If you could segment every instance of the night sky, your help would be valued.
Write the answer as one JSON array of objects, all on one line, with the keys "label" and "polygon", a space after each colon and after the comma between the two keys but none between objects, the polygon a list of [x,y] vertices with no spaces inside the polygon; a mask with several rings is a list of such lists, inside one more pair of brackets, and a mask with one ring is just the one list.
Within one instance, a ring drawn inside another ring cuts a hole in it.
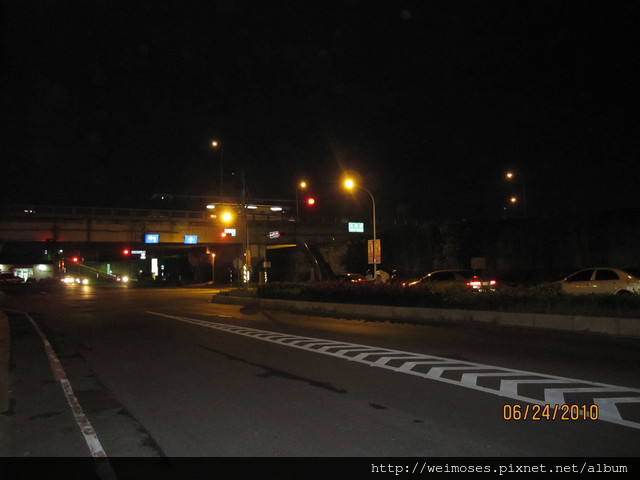
[{"label": "night sky", "polygon": [[[640,10],[638,2],[530,1],[268,1],[210,0],[48,1],[6,0],[1,4],[3,129],[0,203],[94,206],[201,208],[219,191],[221,161],[225,191],[238,192],[243,173],[250,197],[294,200],[296,179],[306,177],[318,198],[318,212],[346,216],[356,200],[369,209],[369,197],[350,198],[337,184],[344,170],[358,172],[362,184],[375,196],[380,218],[461,219],[501,218],[507,195],[525,189],[528,216],[548,216],[640,206],[639,186],[640,161],[638,93]],[[507,184],[502,174],[513,167],[525,182]],[[153,197],[157,192],[174,194],[173,202],[163,203]],[[209,145],[214,138],[224,143],[222,154]]]}]

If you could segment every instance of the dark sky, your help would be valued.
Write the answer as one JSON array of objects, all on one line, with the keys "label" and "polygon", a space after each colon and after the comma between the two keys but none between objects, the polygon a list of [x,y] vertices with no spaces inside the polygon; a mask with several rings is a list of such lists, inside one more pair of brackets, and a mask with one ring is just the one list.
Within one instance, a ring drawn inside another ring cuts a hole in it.
[{"label": "dark sky", "polygon": [[[337,185],[343,170],[354,170],[375,197],[380,216],[432,218],[499,218],[507,195],[525,186],[528,215],[542,216],[640,206],[638,192],[639,162],[638,57],[640,10],[637,2],[531,1],[269,1],[209,0],[49,1],[5,0],[2,4],[2,96],[3,129],[0,203],[143,207],[155,204],[154,193],[171,193],[199,208],[207,202],[199,197],[219,194],[221,159],[225,189],[236,192],[243,170],[250,195],[257,198],[294,199],[296,179],[305,175],[318,194],[318,210],[343,213],[352,202]],[[516,168],[525,184],[508,184],[502,179],[506,168]],[[224,143],[223,155],[209,146],[214,137]]]}]

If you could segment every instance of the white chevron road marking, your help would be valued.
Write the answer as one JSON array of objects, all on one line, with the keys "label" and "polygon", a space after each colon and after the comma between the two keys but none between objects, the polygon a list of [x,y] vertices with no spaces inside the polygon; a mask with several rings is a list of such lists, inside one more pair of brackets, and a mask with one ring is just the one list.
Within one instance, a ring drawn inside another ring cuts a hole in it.
[{"label": "white chevron road marking", "polygon": [[[512,372],[502,369],[492,372],[466,373],[463,374],[460,381],[461,384],[470,387],[476,387],[479,377],[496,377],[500,378],[505,377],[522,377],[524,374],[517,372]],[[532,373],[531,375],[536,375]]]},{"label": "white chevron road marking", "polygon": [[556,379],[544,376],[545,375],[535,374],[539,378],[533,379],[505,380],[501,382],[499,393],[504,396],[511,397],[511,398],[518,397],[518,386],[525,384],[547,384],[554,383],[567,384],[567,379]]},{"label": "white chevron road marking", "polygon": [[[565,394],[594,394],[593,404],[598,405],[600,420],[640,429],[640,422],[624,419],[616,404],[627,403],[640,403],[640,390],[631,388],[586,381],[463,361],[447,358],[324,339],[306,337],[218,323],[148,311],[147,313],[200,326],[224,331],[290,347],[357,362],[384,369],[460,386],[538,405],[567,405]],[[550,385],[544,390],[544,399],[529,397],[520,393],[518,388],[527,385]],[[488,377],[504,378],[497,389],[478,385],[478,379]],[[463,372],[459,380],[443,377],[446,372]],[[623,394],[629,396],[595,397],[605,392]],[[427,368],[423,371],[417,370],[422,366]],[[556,384],[558,388],[551,387]]]},{"label": "white chevron road marking", "polygon": [[640,403],[640,397],[614,397],[612,398],[594,398],[594,404],[598,405],[600,419],[614,423],[619,423],[626,424],[630,427],[635,425],[628,425],[629,422],[622,419],[616,404],[629,403]]},{"label": "white chevron road marking", "polygon": [[[560,404],[565,403],[565,393],[587,393],[610,392],[612,389],[605,387],[583,387],[581,388],[574,388],[552,389],[545,389],[545,403],[552,404]],[[620,387],[615,390],[618,391],[634,391],[631,389],[625,389]]]}]

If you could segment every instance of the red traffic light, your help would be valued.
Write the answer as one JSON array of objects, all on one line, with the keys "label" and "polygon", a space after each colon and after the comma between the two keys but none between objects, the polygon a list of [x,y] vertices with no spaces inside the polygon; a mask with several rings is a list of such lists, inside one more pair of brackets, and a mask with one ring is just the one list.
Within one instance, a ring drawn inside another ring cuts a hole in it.
[{"label": "red traffic light", "polygon": [[80,261],[80,257],[76,256],[74,256],[70,258],[71,262],[75,263],[79,263]]},{"label": "red traffic light", "polygon": [[126,248],[122,250],[122,254],[126,256],[130,255],[130,250],[127,248]]},{"label": "red traffic light", "polygon": [[314,197],[308,197],[306,200],[306,204],[309,206],[314,206],[316,203],[316,201]]}]

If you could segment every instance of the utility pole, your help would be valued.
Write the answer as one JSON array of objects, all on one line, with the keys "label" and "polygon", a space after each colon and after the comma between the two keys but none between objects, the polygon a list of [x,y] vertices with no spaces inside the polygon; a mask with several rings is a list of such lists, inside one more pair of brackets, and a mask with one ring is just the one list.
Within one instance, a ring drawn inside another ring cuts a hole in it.
[{"label": "utility pole", "polygon": [[242,188],[241,203],[245,233],[245,236],[243,244],[244,254],[245,260],[244,264],[243,279],[243,283],[247,283],[249,279],[251,272],[251,256],[249,248],[249,235],[247,215],[247,207],[246,188],[245,173],[243,168],[242,173]]}]

